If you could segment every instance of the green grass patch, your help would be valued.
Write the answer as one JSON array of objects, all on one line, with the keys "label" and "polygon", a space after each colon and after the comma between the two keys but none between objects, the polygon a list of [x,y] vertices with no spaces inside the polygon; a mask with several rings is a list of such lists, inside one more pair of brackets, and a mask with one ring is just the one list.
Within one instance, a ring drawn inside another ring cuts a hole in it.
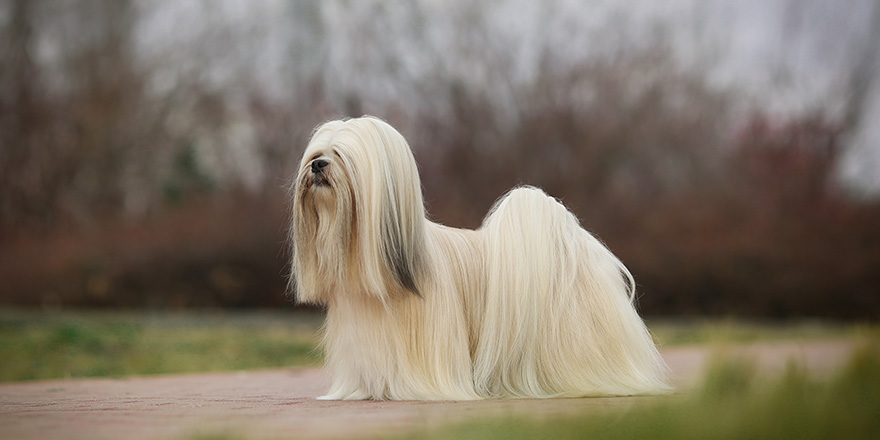
[{"label": "green grass patch", "polygon": [[796,367],[791,367],[784,375],[771,378],[758,375],[752,366],[736,361],[717,362],[709,369],[704,384],[693,393],[660,399],[647,399],[628,410],[599,412],[569,417],[536,419],[523,416],[475,421],[436,431],[416,432],[405,438],[432,439],[501,439],[506,440],[529,439],[734,439],[873,439],[880,430],[880,352],[876,343],[858,352],[847,367],[832,378],[820,381],[812,378]]},{"label": "green grass patch", "polygon": [[[322,353],[318,348],[317,333],[324,316],[316,312],[269,311],[203,312],[73,311],[43,312],[0,309],[0,381],[9,381],[77,377],[123,376],[130,375],[237,370],[322,364]],[[725,320],[684,321],[648,320],[649,326],[662,347],[690,344],[723,343],[743,343],[767,340],[802,339],[880,335],[876,326],[831,325],[823,323],[765,324]]]},{"label": "green grass patch", "polygon": [[166,314],[93,312],[89,313],[34,313],[5,311],[0,314],[0,381],[11,381],[55,378],[109,376],[236,370],[321,364],[322,356],[317,346],[316,330],[321,322],[321,315],[305,313],[200,313]]},{"label": "green grass patch", "polygon": [[646,321],[656,340],[661,347],[704,344],[741,344],[771,341],[811,340],[838,338],[880,338],[880,327],[870,324],[837,324],[819,321],[783,322],[751,322],[732,319],[707,319],[673,320],[658,319]]}]

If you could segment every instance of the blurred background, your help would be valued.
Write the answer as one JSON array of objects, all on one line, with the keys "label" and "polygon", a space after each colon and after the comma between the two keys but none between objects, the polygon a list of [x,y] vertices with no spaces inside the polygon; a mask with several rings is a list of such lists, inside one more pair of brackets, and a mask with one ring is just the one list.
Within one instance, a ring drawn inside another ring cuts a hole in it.
[{"label": "blurred background", "polygon": [[294,308],[285,292],[288,202],[286,190],[312,128],[327,119],[372,114],[391,122],[409,140],[419,164],[428,209],[434,221],[475,229],[495,199],[516,184],[535,184],[561,200],[629,266],[638,282],[640,311],[646,315],[877,320],[880,313],[880,4],[876,0],[676,0],[672,1],[382,0],[0,0],[0,306],[37,309],[108,308],[163,310],[237,308]]}]

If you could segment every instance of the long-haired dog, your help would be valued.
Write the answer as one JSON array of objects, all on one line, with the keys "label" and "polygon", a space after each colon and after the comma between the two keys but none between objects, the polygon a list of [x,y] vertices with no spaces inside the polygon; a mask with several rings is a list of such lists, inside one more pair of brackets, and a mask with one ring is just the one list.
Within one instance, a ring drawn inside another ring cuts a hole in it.
[{"label": "long-haired dog", "polygon": [[327,122],[316,129],[306,149],[292,191],[293,205],[291,233],[292,260],[291,285],[299,302],[327,306],[323,340],[327,364],[334,378],[326,399],[456,400],[485,398],[625,395],[659,393],[670,390],[664,379],[666,367],[634,305],[634,282],[628,270],[601,242],[581,227],[575,216],[554,199],[535,187],[516,188],[497,201],[478,230],[453,229],[427,220],[417,166],[405,138],[387,123],[372,117]]}]

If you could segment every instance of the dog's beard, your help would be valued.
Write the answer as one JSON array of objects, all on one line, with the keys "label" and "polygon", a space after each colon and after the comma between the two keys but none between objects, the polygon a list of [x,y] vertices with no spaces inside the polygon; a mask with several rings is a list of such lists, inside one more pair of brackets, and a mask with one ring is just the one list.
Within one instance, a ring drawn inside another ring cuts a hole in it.
[{"label": "dog's beard", "polygon": [[296,189],[296,200],[294,206],[293,238],[296,242],[294,259],[303,270],[298,271],[295,283],[301,301],[310,302],[322,302],[322,298],[329,298],[329,293],[348,285],[352,242],[353,238],[352,203],[348,184],[331,173],[314,174],[305,169],[301,174]]},{"label": "dog's beard", "polygon": [[331,186],[329,176],[321,175],[310,175],[305,178],[304,187],[303,201],[306,207],[310,207],[319,225],[329,225],[334,223],[337,216],[337,198],[333,187]]}]

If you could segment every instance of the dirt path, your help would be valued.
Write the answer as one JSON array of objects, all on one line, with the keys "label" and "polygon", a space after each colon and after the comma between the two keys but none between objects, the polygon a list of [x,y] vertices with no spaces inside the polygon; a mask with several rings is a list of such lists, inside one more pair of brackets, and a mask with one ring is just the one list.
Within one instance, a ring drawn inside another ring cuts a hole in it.
[{"label": "dirt path", "polygon": [[[184,439],[210,435],[225,435],[260,438],[366,437],[440,425],[477,416],[527,413],[540,416],[582,411],[627,407],[643,399],[674,398],[660,397],[453,402],[327,402],[314,399],[329,386],[329,377],[318,369],[298,369],[115,379],[87,379],[43,381],[0,385],[0,439]],[[723,355],[751,357],[763,371],[778,371],[794,360],[817,374],[827,374],[845,362],[857,344],[850,340],[766,343],[721,349]],[[674,383],[684,392],[699,379],[706,365],[720,349],[703,347],[679,347],[662,351],[672,370]]]}]

